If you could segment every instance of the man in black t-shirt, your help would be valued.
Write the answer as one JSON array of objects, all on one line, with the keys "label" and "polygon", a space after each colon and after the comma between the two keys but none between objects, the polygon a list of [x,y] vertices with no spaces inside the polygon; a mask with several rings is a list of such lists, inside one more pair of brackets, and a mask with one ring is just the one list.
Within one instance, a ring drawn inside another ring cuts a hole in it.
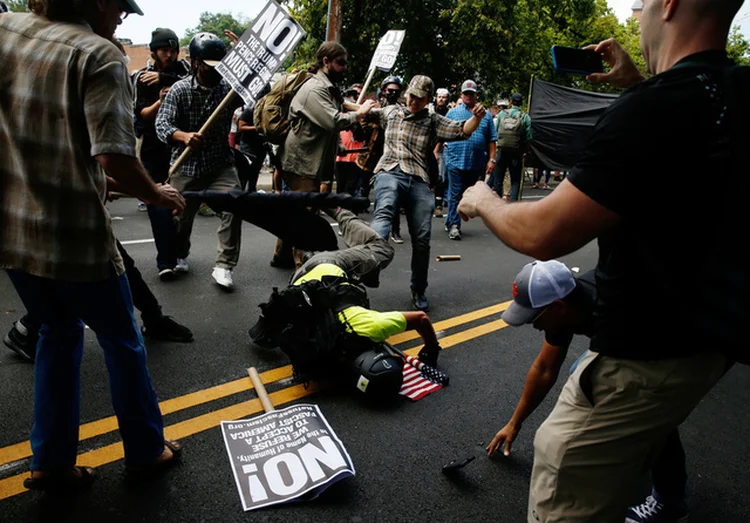
[{"label": "man in black t-shirt", "polygon": [[240,176],[243,188],[253,191],[256,187],[259,174],[268,153],[268,146],[262,135],[255,126],[254,121],[254,108],[248,105],[244,109],[239,118],[238,125],[238,130],[240,134],[240,149],[250,160],[251,164],[244,176]]},{"label": "man in black t-shirt", "polygon": [[[167,181],[170,164],[171,147],[157,139],[155,127],[155,120],[161,104],[169,89],[176,81],[188,75],[190,71],[190,65],[184,60],[178,60],[179,48],[179,40],[172,29],[158,28],[152,32],[152,38],[149,46],[152,54],[152,61],[135,75],[135,100],[134,104],[136,137],[143,139],[140,149],[140,160],[156,184]],[[157,251],[157,267],[161,281],[169,281],[176,276],[177,255],[176,244],[176,232],[171,210],[149,205],[147,208]]]},{"label": "man in black t-shirt", "polygon": [[[590,347],[563,389],[552,413],[537,432],[527,521],[623,521],[637,485],[673,430],[678,427],[725,372],[731,359],[747,357],[745,332],[750,291],[746,264],[739,263],[750,249],[750,236],[736,233],[738,225],[750,223],[747,189],[718,192],[697,202],[693,188],[706,177],[747,168],[750,134],[750,68],[733,66],[726,53],[727,34],[742,0],[664,2],[645,0],[640,22],[642,51],[653,77],[644,80],[625,51],[612,39],[593,47],[611,66],[609,73],[591,78],[629,88],[602,115],[587,147],[568,178],[542,201],[506,204],[481,182],[466,192],[458,210],[465,219],[481,216],[486,225],[507,245],[536,259],[549,259],[571,253],[596,238],[599,246],[595,327]],[[679,174],[682,183],[666,197],[653,191],[632,192],[633,183],[647,184]]]},{"label": "man in black t-shirt", "polygon": [[[553,260],[544,262],[538,261],[527,264],[517,275],[513,285],[514,301],[503,314],[502,319],[511,326],[533,325],[535,329],[543,331],[545,336],[541,350],[528,373],[522,396],[511,419],[494,437],[486,449],[490,457],[505,444],[504,455],[509,457],[512,444],[525,421],[543,401],[556,382],[574,335],[592,336],[595,330],[596,281],[593,269],[575,279],[572,271],[561,262]],[[628,520],[637,523],[676,523],[687,519],[688,511],[684,499],[686,481],[685,456],[678,431],[676,428],[669,436],[663,449],[651,467],[653,482],[652,494],[646,502],[629,509]],[[570,373],[574,372],[581,358],[570,368]]]}]

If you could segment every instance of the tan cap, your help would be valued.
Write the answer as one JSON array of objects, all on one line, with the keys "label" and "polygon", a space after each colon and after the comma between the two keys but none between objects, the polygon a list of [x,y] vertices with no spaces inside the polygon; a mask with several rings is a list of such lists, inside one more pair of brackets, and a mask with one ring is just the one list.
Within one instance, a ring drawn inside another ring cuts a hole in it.
[{"label": "tan cap", "polygon": [[422,75],[416,75],[411,80],[407,89],[406,93],[421,98],[426,97],[431,98],[435,90],[433,81],[428,76]]}]

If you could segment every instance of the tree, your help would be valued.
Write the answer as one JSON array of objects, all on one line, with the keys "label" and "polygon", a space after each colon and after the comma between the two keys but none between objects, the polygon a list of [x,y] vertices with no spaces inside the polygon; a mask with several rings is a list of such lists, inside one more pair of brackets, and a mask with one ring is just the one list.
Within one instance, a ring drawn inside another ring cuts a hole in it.
[{"label": "tree", "polygon": [[224,29],[229,29],[239,36],[248,28],[251,22],[247,18],[243,17],[236,18],[230,13],[216,13],[204,12],[200,15],[198,25],[193,28],[186,31],[185,35],[180,42],[180,46],[187,46],[194,35],[201,32],[209,32],[214,34],[221,38],[228,47],[231,41],[224,35]]},{"label": "tree", "polygon": [[729,38],[727,49],[728,54],[734,61],[740,65],[750,66],[750,43],[745,39],[740,31],[739,26],[735,26],[731,32]]},{"label": "tree", "polygon": [[27,0],[3,0],[11,12],[28,12],[27,4]]}]

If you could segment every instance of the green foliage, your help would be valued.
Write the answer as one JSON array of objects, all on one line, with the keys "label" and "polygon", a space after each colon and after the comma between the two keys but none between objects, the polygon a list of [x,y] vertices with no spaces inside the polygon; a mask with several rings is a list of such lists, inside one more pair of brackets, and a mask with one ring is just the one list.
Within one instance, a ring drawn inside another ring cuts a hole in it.
[{"label": "green foliage", "polygon": [[247,19],[243,17],[236,18],[230,13],[215,13],[203,12],[200,16],[198,25],[193,28],[186,31],[185,35],[180,42],[180,46],[187,46],[194,35],[201,32],[210,32],[220,37],[228,47],[230,43],[229,38],[224,35],[224,30],[229,29],[239,36],[248,28],[251,22]]},{"label": "green foliage", "polygon": [[28,12],[27,4],[27,0],[4,0],[4,2],[7,6],[11,12]]},{"label": "green foliage", "polygon": [[728,56],[741,65],[750,66],[750,43],[741,34],[739,26],[735,26],[730,34],[727,48]]}]

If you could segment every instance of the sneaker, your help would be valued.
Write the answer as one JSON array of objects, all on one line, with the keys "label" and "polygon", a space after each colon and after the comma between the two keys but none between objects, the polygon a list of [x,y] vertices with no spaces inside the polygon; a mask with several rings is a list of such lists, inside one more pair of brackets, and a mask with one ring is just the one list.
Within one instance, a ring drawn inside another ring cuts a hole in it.
[{"label": "sneaker", "polygon": [[184,343],[192,342],[194,338],[193,333],[186,327],[178,323],[168,316],[162,316],[158,321],[145,323],[141,330],[144,336],[155,340],[164,341],[168,341]]},{"label": "sneaker", "polygon": [[391,233],[390,238],[395,244],[402,244],[405,242],[402,238],[399,233]]},{"label": "sneaker", "polygon": [[442,218],[444,215],[442,207],[436,207],[435,211],[434,212],[434,217],[437,218]]},{"label": "sneaker", "polygon": [[424,294],[416,293],[412,293],[412,299],[414,307],[419,310],[424,311],[429,311],[429,302]]},{"label": "sneaker", "polygon": [[5,337],[3,341],[5,345],[27,361],[31,362],[35,362],[36,346],[38,338],[38,333],[30,334],[23,324],[19,322],[14,322],[11,329]]},{"label": "sneaker", "polygon": [[232,278],[232,271],[233,270],[219,267],[215,267],[212,272],[212,276],[216,283],[224,289],[227,290],[232,290],[234,286]]},{"label": "sneaker", "polygon": [[139,212],[146,212],[147,210],[147,205],[145,202],[139,201],[138,200],[137,208]]},{"label": "sneaker", "polygon": [[160,269],[158,275],[160,280],[165,282],[169,281],[173,281],[177,275],[175,269],[167,267]]},{"label": "sneaker", "polygon": [[176,265],[173,270],[176,273],[187,273],[189,270],[189,266],[187,260],[183,258],[178,258],[177,261]]},{"label": "sneaker", "polygon": [[666,505],[658,501],[653,495],[649,495],[643,503],[629,508],[626,515],[625,523],[687,523],[689,518],[688,509],[684,503],[670,505]]},{"label": "sneaker", "polygon": [[445,232],[449,232],[450,231],[450,227],[446,224],[448,223],[444,223],[444,228]]},{"label": "sneaker", "polygon": [[452,225],[450,228],[449,234],[448,236],[450,240],[461,240],[461,232],[457,225]]},{"label": "sneaker", "polygon": [[209,217],[216,216],[216,214],[209,206],[204,203],[199,207],[198,213],[199,215]]}]

